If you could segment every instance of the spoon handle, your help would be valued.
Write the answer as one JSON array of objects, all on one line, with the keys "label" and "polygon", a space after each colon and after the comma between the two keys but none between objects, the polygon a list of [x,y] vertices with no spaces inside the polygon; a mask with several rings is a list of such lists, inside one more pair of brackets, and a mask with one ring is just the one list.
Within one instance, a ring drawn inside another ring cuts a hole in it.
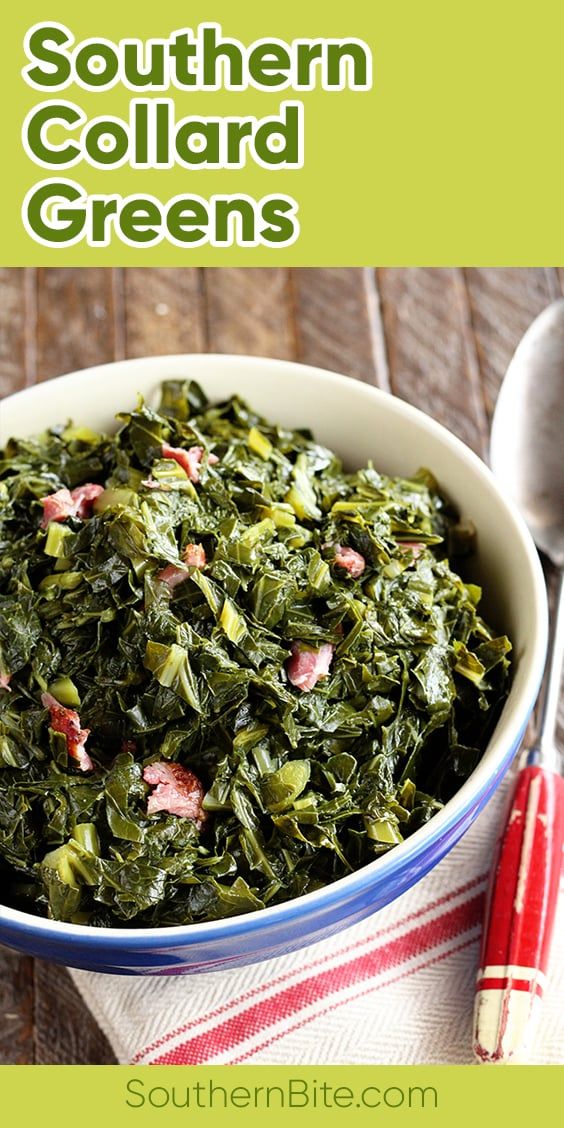
[{"label": "spoon handle", "polygon": [[486,1063],[508,1061],[527,1043],[533,1031],[544,989],[560,881],[564,835],[564,779],[558,774],[539,766],[528,765],[520,771],[503,832],[497,846],[487,901],[474,1012],[474,1052],[479,1061]]},{"label": "spoon handle", "polygon": [[551,618],[547,663],[539,700],[539,735],[519,773],[503,831],[496,848],[486,905],[480,962],[476,988],[474,1023],[474,1053],[481,1062],[509,1061],[531,1037],[543,993],[557,903],[564,841],[564,780],[559,773],[555,737],[556,719],[564,653],[564,582],[560,571],[555,613]]}]

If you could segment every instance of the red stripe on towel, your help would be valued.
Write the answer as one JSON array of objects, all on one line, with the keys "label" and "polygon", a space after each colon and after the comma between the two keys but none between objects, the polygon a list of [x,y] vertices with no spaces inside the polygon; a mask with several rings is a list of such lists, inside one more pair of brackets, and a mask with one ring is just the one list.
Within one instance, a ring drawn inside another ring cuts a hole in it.
[{"label": "red stripe on towel", "polygon": [[154,1064],[201,1064],[217,1054],[226,1052],[252,1036],[314,1003],[375,976],[439,945],[475,925],[481,917],[483,897],[479,894],[428,922],[386,943],[377,945],[367,952],[336,967],[331,967],[285,988],[266,998],[247,1007],[241,1012],[203,1032],[199,1033],[154,1059]]},{"label": "red stripe on towel", "polygon": [[334,1000],[324,1009],[304,1018],[285,1030],[275,1034],[257,1046],[227,1063],[231,1065],[238,1064],[252,1057],[275,1042],[299,1029],[318,1018],[331,1013],[340,1007],[344,1006],[378,990],[384,989],[416,973],[440,962],[458,952],[478,943],[478,937],[470,938],[425,961],[405,970],[396,976],[381,983],[373,983],[371,986],[341,1000]]},{"label": "red stripe on towel", "polygon": [[[221,1006],[181,1025],[159,1037],[138,1051],[131,1060],[132,1065],[138,1063],[148,1054],[158,1049],[174,1038],[210,1020],[221,1016],[242,1003],[279,986],[296,975],[308,970],[316,970],[329,961],[333,962],[338,956],[344,956],[358,948],[366,945],[368,941],[364,938],[322,957],[316,961],[297,968],[291,969],[269,981],[261,983],[243,993],[236,996]],[[467,892],[485,883],[487,874],[480,874],[475,877],[384,928],[375,930],[373,939],[376,940],[398,930],[424,915],[444,905]]]}]

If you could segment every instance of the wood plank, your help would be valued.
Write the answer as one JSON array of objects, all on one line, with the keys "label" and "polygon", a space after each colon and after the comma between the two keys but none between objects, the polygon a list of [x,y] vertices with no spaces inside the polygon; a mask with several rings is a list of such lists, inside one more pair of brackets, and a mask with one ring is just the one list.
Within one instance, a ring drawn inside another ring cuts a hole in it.
[{"label": "wood plank", "polygon": [[114,316],[114,298],[111,270],[94,268],[83,269],[67,268],[38,269],[37,286],[37,320],[36,379],[43,380],[74,370],[112,361],[115,355],[116,331]]},{"label": "wood plank", "polygon": [[131,357],[149,355],[200,352],[205,349],[206,339],[205,298],[203,290],[203,271],[194,268],[180,269],[159,269],[127,268],[123,271],[123,296],[125,330],[124,337],[124,355]]},{"label": "wood plank", "polygon": [[[27,368],[28,350],[26,338],[26,319],[28,299],[28,274],[24,269],[14,268],[1,268],[0,273],[0,397],[11,394],[25,387],[27,380]],[[28,273],[33,276],[33,270]]]},{"label": "wood plank", "polygon": [[485,454],[487,442],[487,425],[478,364],[469,317],[467,297],[461,273],[454,269],[380,269],[378,276],[392,387],[395,393],[438,419],[479,453]]},{"label": "wood plank", "polygon": [[291,318],[291,305],[288,271],[277,268],[206,269],[204,274],[207,309],[207,348],[212,352],[245,354],[283,358],[295,357],[295,343]]},{"label": "wood plank", "polygon": [[515,349],[521,337],[536,315],[558,295],[558,282],[556,272],[549,272],[544,269],[503,269],[497,268],[481,269],[473,268],[465,271],[465,280],[469,297],[472,322],[480,368],[484,384],[487,415],[491,419],[500,384]]},{"label": "wood plank", "polygon": [[296,334],[296,351],[298,359],[304,362],[337,371],[386,388],[387,373],[377,290],[373,272],[360,269],[332,269],[300,268],[292,271],[291,283]]},{"label": "wood plank", "polygon": [[0,949],[0,1065],[13,1064],[27,1064],[33,1061],[34,1049],[34,1015],[33,960],[7,948],[2,945]]},{"label": "wood plank", "polygon": [[[115,301],[112,271],[94,268],[85,270],[56,268],[37,271],[37,324],[35,352],[38,379],[46,379],[66,371],[114,360],[117,339],[114,312]],[[58,1062],[92,1064],[114,1059],[110,1048],[65,970],[57,965],[35,961],[35,1062],[41,1064]]]},{"label": "wood plank", "polygon": [[109,1044],[94,1020],[76,989],[66,968],[35,960],[35,970],[37,1003],[36,1008],[36,1063],[49,1065],[66,1064],[115,1064],[116,1060]]}]

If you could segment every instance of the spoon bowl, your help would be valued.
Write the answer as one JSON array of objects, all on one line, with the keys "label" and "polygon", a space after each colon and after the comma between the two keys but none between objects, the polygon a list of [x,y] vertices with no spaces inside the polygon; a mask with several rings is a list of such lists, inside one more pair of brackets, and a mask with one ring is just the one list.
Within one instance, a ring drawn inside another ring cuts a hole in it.
[{"label": "spoon bowl", "polygon": [[504,489],[517,505],[526,521],[538,548],[545,553],[557,568],[564,569],[564,460],[562,452],[562,441],[564,433],[564,299],[553,303],[540,314],[523,337],[508,368],[497,402],[492,429],[490,453],[492,470]]}]

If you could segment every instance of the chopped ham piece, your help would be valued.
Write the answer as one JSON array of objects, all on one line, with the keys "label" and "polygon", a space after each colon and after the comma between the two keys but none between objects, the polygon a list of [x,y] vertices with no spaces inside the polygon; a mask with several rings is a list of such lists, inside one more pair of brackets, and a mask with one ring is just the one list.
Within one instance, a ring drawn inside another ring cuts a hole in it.
[{"label": "chopped ham piece", "polygon": [[206,564],[206,555],[203,546],[199,544],[187,544],[183,552],[183,560],[188,567],[194,567],[200,569],[204,568]]},{"label": "chopped ham piece", "polygon": [[12,675],[9,672],[4,674],[0,674],[0,688],[5,689],[11,692],[11,689],[9,684]]},{"label": "chopped ham piece", "polygon": [[62,733],[66,738],[67,750],[69,755],[77,764],[81,771],[85,772],[94,769],[94,764],[85,749],[86,741],[91,731],[86,729],[81,729],[80,717],[76,711],[63,706],[49,693],[43,693],[41,699],[43,706],[50,712],[50,726],[55,732]]},{"label": "chopped ham piece", "polygon": [[403,541],[398,544],[399,550],[405,553],[410,552],[415,560],[417,559],[421,554],[425,546],[422,542],[410,541]]},{"label": "chopped ham piece", "polygon": [[184,550],[183,555],[184,565],[168,565],[158,573],[157,579],[165,584],[171,592],[178,585],[184,582],[189,576],[188,568],[203,568],[206,563],[206,557],[204,548],[199,544],[188,544]]},{"label": "chopped ham piece", "polygon": [[64,521],[70,516],[74,514],[75,506],[71,493],[67,488],[63,488],[50,495],[40,499],[44,509],[42,523],[42,527],[46,528],[50,521]]},{"label": "chopped ham piece", "polygon": [[100,485],[92,483],[88,483],[77,487],[71,491],[71,496],[75,504],[75,515],[81,519],[85,519],[91,515],[93,503],[100,494],[104,491],[104,487]]},{"label": "chopped ham piece", "polygon": [[165,584],[169,591],[173,591],[175,587],[184,582],[189,577],[189,573],[186,567],[169,564],[157,574],[157,580]]},{"label": "chopped ham piece", "polygon": [[[198,483],[200,479],[200,464],[205,452],[203,447],[199,446],[192,447],[187,450],[180,448],[174,448],[167,443],[163,443],[161,448],[163,457],[175,460],[185,471],[189,479],[194,483]],[[209,454],[208,459],[208,464],[213,464],[218,462],[218,458],[213,454]]]},{"label": "chopped ham piece", "polygon": [[147,804],[147,813],[152,814],[162,810],[171,814],[192,819],[199,829],[207,817],[201,806],[204,796],[204,789],[198,778],[190,770],[175,762],[154,762],[145,767],[142,778],[154,789],[149,796]]},{"label": "chopped ham piece", "polygon": [[286,668],[289,682],[304,692],[313,689],[319,679],[327,676],[329,672],[334,650],[333,644],[325,643],[317,650],[304,648],[300,642],[294,642],[291,647],[292,653],[286,664]]},{"label": "chopped ham piece", "polygon": [[359,578],[365,570],[366,564],[365,558],[360,553],[349,547],[337,544],[335,547],[334,563],[346,570],[353,578]]},{"label": "chopped ham piece", "polygon": [[103,491],[104,487],[93,483],[87,483],[70,491],[65,487],[52,494],[40,499],[44,509],[42,523],[42,527],[46,528],[50,521],[63,521],[72,516],[76,516],[83,519],[91,515],[93,502]]}]

